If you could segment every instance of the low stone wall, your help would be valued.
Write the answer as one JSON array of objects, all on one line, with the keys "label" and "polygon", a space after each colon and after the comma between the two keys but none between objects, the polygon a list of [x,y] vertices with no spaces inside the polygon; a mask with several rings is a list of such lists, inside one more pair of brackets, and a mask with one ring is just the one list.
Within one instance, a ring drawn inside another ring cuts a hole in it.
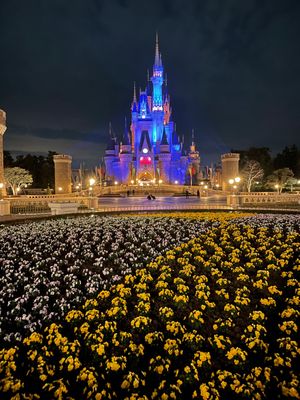
[{"label": "low stone wall", "polygon": [[2,200],[4,199],[0,200],[0,216],[2,216],[9,215],[10,213],[10,202],[6,200]]},{"label": "low stone wall", "polygon": [[245,206],[252,204],[274,204],[278,203],[283,204],[281,203],[290,204],[300,204],[300,194],[280,194],[268,192],[259,192],[255,193],[247,193],[231,194],[227,196],[227,205],[236,206],[238,205]]},{"label": "low stone wall", "polygon": [[79,204],[75,202],[49,202],[48,205],[51,210],[51,214],[54,215],[73,214],[78,212]]},{"label": "low stone wall", "polygon": [[244,194],[238,195],[241,199],[241,204],[258,203],[299,203],[300,205],[300,195],[298,194],[287,194],[267,193],[258,193]]},{"label": "low stone wall", "polygon": [[23,196],[7,198],[6,200],[10,203],[10,210],[12,214],[27,214],[48,213],[52,212],[49,206],[49,203],[74,203],[78,204],[78,208],[85,209],[98,209],[98,198],[94,197],[83,196],[79,196],[51,195],[35,195],[31,196]]}]

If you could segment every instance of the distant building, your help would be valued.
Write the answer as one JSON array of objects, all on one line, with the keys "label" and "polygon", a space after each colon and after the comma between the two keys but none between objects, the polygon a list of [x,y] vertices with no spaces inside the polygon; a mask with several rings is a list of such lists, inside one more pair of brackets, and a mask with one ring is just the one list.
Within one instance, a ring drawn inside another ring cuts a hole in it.
[{"label": "distant building", "polygon": [[131,110],[131,123],[129,128],[125,122],[125,131],[121,142],[119,144],[110,127],[110,140],[105,153],[106,180],[126,184],[142,182],[154,183],[183,184],[197,183],[200,172],[200,157],[195,145],[194,136],[188,151],[183,151],[183,141],[179,137],[175,129],[175,125],[171,118],[172,111],[170,104],[170,97],[167,90],[167,83],[164,77],[164,70],[159,49],[158,38],[156,38],[155,57],[152,76],[148,81],[145,90],[140,92],[138,100],[135,85]]}]

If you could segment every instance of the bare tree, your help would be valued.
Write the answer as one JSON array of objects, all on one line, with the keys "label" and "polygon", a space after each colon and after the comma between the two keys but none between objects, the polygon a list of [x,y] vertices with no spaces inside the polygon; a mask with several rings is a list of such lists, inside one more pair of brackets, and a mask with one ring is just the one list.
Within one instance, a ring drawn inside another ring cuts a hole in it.
[{"label": "bare tree", "polygon": [[17,167],[12,167],[14,168],[8,168],[4,169],[4,173],[5,179],[6,182],[8,187],[11,187],[13,194],[14,195],[18,194],[19,190],[23,187],[25,187],[28,185],[32,184],[33,180],[31,174],[25,169]]},{"label": "bare tree", "polygon": [[245,184],[248,192],[251,192],[251,189],[254,182],[262,178],[264,174],[264,172],[259,162],[254,160],[250,160],[248,161],[247,161],[244,167],[241,172],[242,177]]},{"label": "bare tree", "polygon": [[277,189],[278,193],[281,193],[283,188],[287,183],[294,175],[293,171],[291,169],[287,168],[283,168],[281,169],[275,170],[271,175],[267,177],[267,184],[270,188],[274,188]]}]

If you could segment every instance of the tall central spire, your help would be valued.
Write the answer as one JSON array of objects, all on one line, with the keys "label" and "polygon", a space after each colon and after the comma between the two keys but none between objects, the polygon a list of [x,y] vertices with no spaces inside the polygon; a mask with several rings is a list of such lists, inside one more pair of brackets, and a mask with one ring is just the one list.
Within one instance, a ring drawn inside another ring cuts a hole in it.
[{"label": "tall central spire", "polygon": [[[155,58],[153,68],[153,75],[151,79],[151,80],[153,84],[153,92],[152,111],[159,111],[159,112],[163,111],[163,98],[162,94],[163,74],[163,67],[161,57],[159,50],[159,48],[158,33],[156,33],[155,56]],[[161,134],[162,136],[162,131]]]},{"label": "tall central spire", "polygon": [[156,38],[155,53],[155,65],[159,65],[160,60],[159,47],[159,43],[158,34],[156,31]]},{"label": "tall central spire", "polygon": [[161,55],[159,51],[159,43],[158,34],[156,31],[156,36],[155,53],[155,58],[154,65],[157,66],[162,66],[162,62]]}]

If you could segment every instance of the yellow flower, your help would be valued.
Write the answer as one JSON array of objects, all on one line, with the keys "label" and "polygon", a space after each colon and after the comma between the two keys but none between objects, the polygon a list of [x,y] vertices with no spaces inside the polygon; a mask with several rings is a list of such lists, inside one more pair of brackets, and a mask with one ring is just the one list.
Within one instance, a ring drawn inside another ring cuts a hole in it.
[{"label": "yellow flower", "polygon": [[209,387],[205,384],[201,384],[200,387],[200,394],[203,400],[208,400],[210,396],[209,391]]}]

